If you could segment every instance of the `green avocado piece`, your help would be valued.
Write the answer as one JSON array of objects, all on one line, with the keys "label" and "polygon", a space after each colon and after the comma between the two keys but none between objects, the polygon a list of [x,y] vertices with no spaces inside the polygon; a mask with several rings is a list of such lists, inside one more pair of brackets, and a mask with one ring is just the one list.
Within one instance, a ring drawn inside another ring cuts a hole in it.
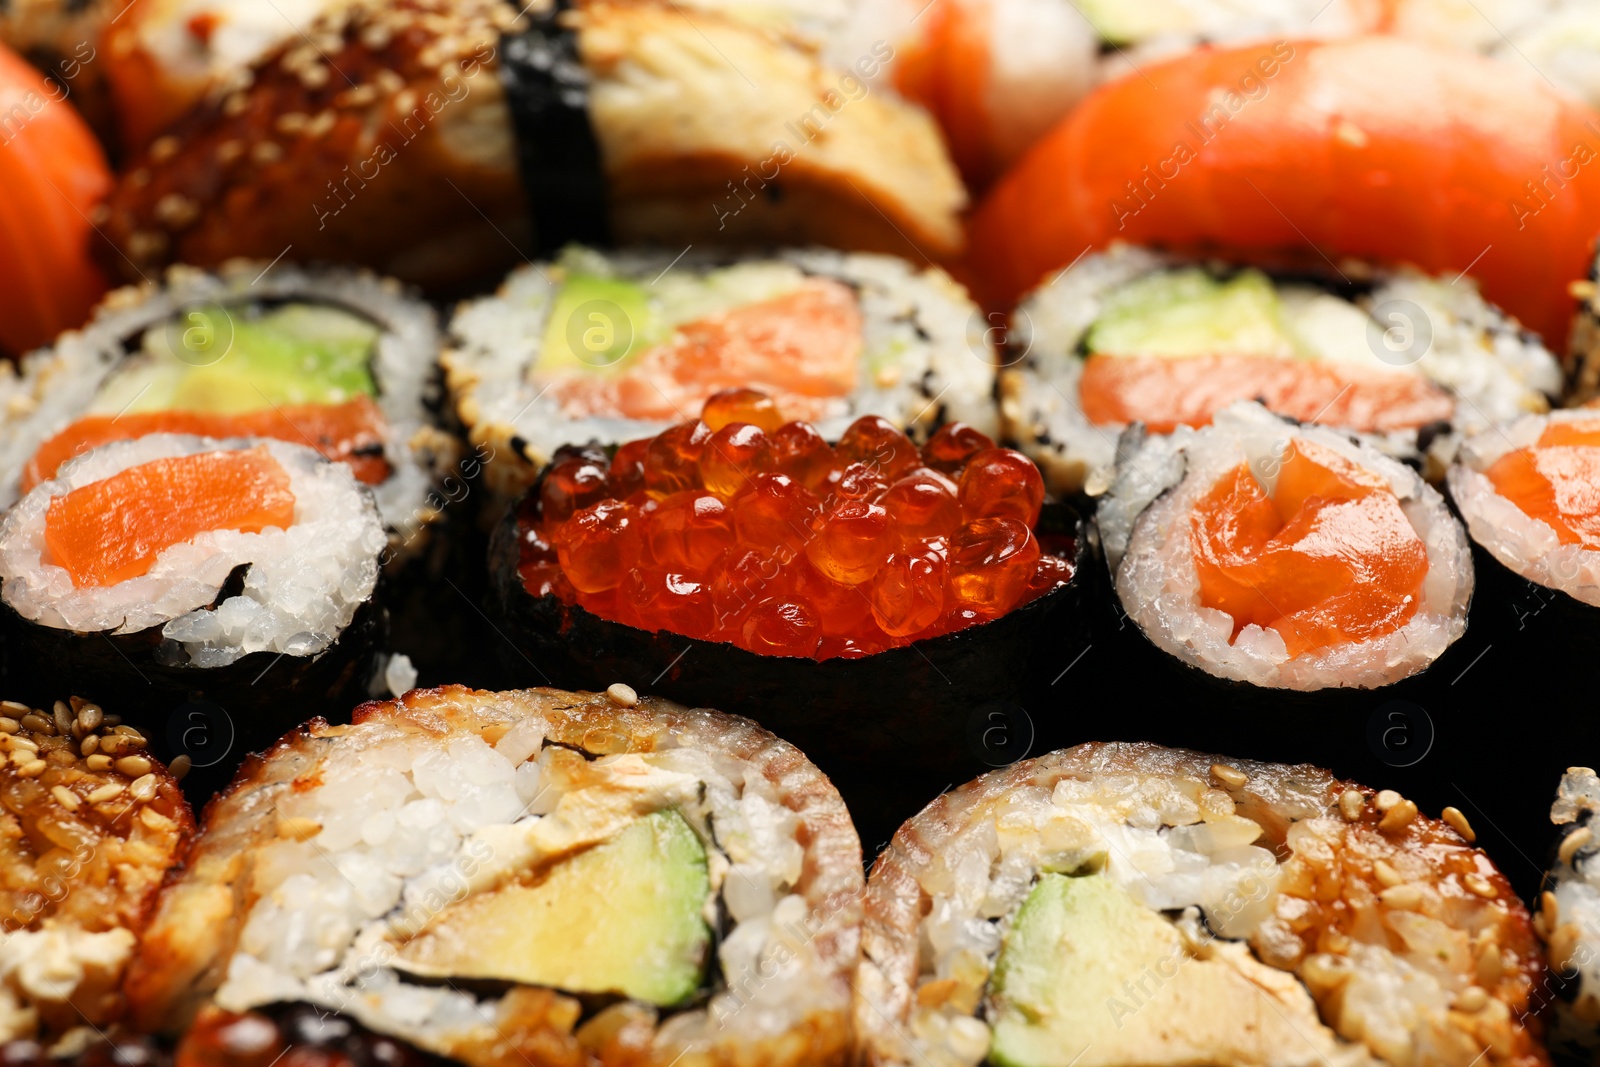
[{"label": "green avocado piece", "polygon": [[707,857],[702,842],[679,814],[666,810],[639,819],[611,839],[553,864],[537,882],[505,884],[448,906],[422,932],[398,947],[396,965],[414,974],[442,978],[492,979],[554,988],[574,993],[617,994],[664,1007],[677,1005],[694,996],[703,982],[712,934],[703,916],[711,891]]},{"label": "green avocado piece", "polygon": [[266,310],[211,306],[188,309],[168,324],[145,331],[141,355],[109,379],[92,407],[96,413],[183,410],[225,415],[295,404],[344,402],[357,396],[373,396],[378,392],[369,367],[379,331],[373,323],[351,312],[330,306],[293,303]]},{"label": "green avocado piece", "polygon": [[1215,354],[1292,357],[1300,353],[1293,333],[1285,322],[1283,305],[1270,279],[1259,271],[1247,270],[1220,281],[1198,267],[1148,274],[1111,293],[1085,340],[1090,354],[1179,358]]},{"label": "green avocado piece", "polygon": [[1247,945],[1218,938],[1191,945],[1173,921],[1134,898],[1103,873],[1077,877],[1043,873],[1020,908],[1005,938],[989,985],[990,1063],[999,1067],[1193,1067],[1196,1063],[1262,1067],[1289,1062],[1328,1062],[1340,1046],[1340,1039],[1320,1020],[1316,1004],[1295,976],[1256,960]]},{"label": "green avocado piece", "polygon": [[576,272],[570,273],[554,301],[545,325],[536,373],[547,378],[581,373],[606,373],[620,370],[629,356],[644,350],[655,338],[657,331],[651,305],[643,287],[627,280]]}]

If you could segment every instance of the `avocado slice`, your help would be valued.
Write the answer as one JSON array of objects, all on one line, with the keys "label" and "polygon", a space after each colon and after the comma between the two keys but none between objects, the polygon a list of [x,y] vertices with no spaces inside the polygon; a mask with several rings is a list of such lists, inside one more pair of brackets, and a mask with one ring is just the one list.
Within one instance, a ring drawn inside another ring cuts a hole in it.
[{"label": "avocado slice", "polygon": [[698,837],[678,813],[665,810],[639,819],[609,840],[557,862],[531,881],[507,884],[446,906],[421,933],[397,945],[396,967],[421,976],[456,979],[493,979],[555,988],[574,993],[616,994],[665,1007],[679,1004],[695,995],[702,983],[712,935],[703,915],[711,892],[707,855]]},{"label": "avocado slice", "polygon": [[145,331],[141,355],[111,377],[90,409],[98,414],[179,410],[228,415],[277,406],[316,403],[333,404],[378,393],[369,367],[379,332],[377,326],[351,311],[324,305],[292,303],[265,310],[212,306],[189,308],[166,325]]},{"label": "avocado slice", "polygon": [[1005,937],[989,987],[988,1013],[992,1032],[989,1062],[997,1067],[1103,1067],[1192,1067],[1197,1064],[1288,1065],[1332,1062],[1340,1041],[1319,1019],[1314,1001],[1292,974],[1263,965],[1240,943],[1211,940],[1192,947],[1172,920],[1136,900],[1103,873],[1079,877],[1044,873],[1023,903]]},{"label": "avocado slice", "polygon": [[570,273],[553,303],[545,325],[536,372],[541,377],[559,377],[573,374],[614,373],[622,368],[628,356],[644,350],[653,341],[657,332],[651,305],[643,287],[628,280],[575,272]]},{"label": "avocado slice", "polygon": [[1246,270],[1220,281],[1198,267],[1154,273],[1137,279],[1110,294],[1100,315],[1088,332],[1084,343],[1091,354],[1177,358],[1215,354],[1290,357],[1300,354],[1294,334],[1285,321],[1283,304],[1270,279],[1260,271]]}]

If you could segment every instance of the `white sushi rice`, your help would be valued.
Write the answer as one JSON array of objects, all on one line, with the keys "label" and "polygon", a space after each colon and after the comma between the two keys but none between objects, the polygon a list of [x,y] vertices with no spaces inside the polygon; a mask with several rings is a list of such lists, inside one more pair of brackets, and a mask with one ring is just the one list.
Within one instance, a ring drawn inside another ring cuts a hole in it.
[{"label": "white sushi rice", "polygon": [[1560,849],[1556,863],[1546,876],[1546,888],[1553,893],[1557,908],[1553,924],[1547,908],[1544,918],[1546,939],[1556,945],[1555,930],[1572,923],[1574,933],[1563,947],[1567,952],[1565,958],[1550,961],[1564,995],[1556,1001],[1552,1044],[1570,1052],[1580,1049],[1591,1055],[1600,1048],[1600,849],[1594,841],[1596,812],[1600,812],[1600,779],[1592,768],[1571,766],[1563,776],[1551,812],[1551,822],[1566,829],[1563,838],[1582,833],[1581,841]]},{"label": "white sushi rice", "polygon": [[858,293],[864,331],[856,392],[831,403],[828,416],[815,422],[820,432],[835,440],[857,416],[882,415],[920,439],[942,419],[964,421],[993,436],[999,430],[992,397],[996,363],[976,308],[962,288],[936,267],[919,271],[898,257],[813,250],[784,250],[768,260],[733,261],[690,253],[675,261],[673,252],[631,252],[607,256],[584,248],[570,248],[557,263],[521,267],[511,273],[494,296],[463,303],[450,323],[450,348],[442,359],[458,413],[478,446],[515,439],[526,461],[537,469],[563,444],[614,444],[656,435],[672,423],[603,415],[575,419],[566,415],[536,371],[548,316],[564,279],[573,272],[636,281],[668,320],[683,321],[787,291],[809,276],[838,280]]},{"label": "white sushi rice", "polygon": [[[1426,668],[1465,632],[1474,577],[1467,538],[1442,499],[1414,470],[1337,432],[1317,427],[1296,427],[1252,402],[1235,402],[1203,430],[1181,429],[1171,436],[1129,441],[1112,487],[1099,506],[1096,523],[1124,610],[1154,644],[1186,663],[1219,677],[1266,687],[1309,691],[1332,687],[1374,688],[1400,680]],[[1223,477],[1247,463],[1270,493],[1278,459],[1291,441],[1303,439],[1324,446],[1386,480],[1425,549],[1428,565],[1421,602],[1411,619],[1391,634],[1292,658],[1277,631],[1250,623],[1233,639],[1233,616],[1203,605],[1192,548],[1190,518],[1199,500]]]},{"label": "white sushi rice", "polygon": [[[0,598],[21,616],[39,625],[81,633],[132,633],[159,626],[175,662],[206,668],[221,667],[255,651],[312,657],[329,647],[373,594],[387,540],[371,496],[344,465],[330,463],[308,448],[271,440],[217,440],[160,434],[103,446],[64,464],[54,478],[32,489],[0,523]],[[256,533],[213,530],[163,550],[147,573],[113,585],[75,587],[68,571],[51,561],[45,539],[47,511],[52,500],[126,470],[162,458],[263,447],[288,471],[296,515],[290,529],[268,527]],[[248,563],[242,591],[212,606],[232,571]]]},{"label": "white sushi rice", "polygon": [[0,383],[0,509],[16,502],[23,470],[42,444],[85,414],[126,354],[125,345],[190,308],[281,301],[299,301],[345,309],[379,327],[370,367],[378,392],[375,399],[388,426],[383,450],[392,474],[373,490],[384,521],[390,529],[412,531],[432,518],[435,510],[427,503],[434,480],[455,461],[455,447],[448,436],[430,426],[425,404],[433,389],[439,340],[436,318],[429,305],[407,297],[398,282],[363,271],[303,268],[293,265],[231,261],[214,274],[183,265],[170,268],[163,284],[122,288],[107,296],[88,325],[63,333],[52,347],[36,351],[23,360],[19,378]]},{"label": "white sushi rice", "polygon": [[[214,1001],[227,1010],[242,1011],[278,1002],[304,1001],[350,1014],[374,1029],[444,1053],[497,1019],[504,996],[478,995],[450,983],[414,982],[393,965],[393,942],[440,912],[440,901],[455,901],[514,875],[533,840],[569,840],[575,847],[612,837],[635,819],[663,809],[679,813],[706,848],[712,889],[704,917],[716,929],[718,898],[726,906],[729,928],[715,950],[730,987],[663,1021],[656,1047],[686,1046],[726,1025],[749,1034],[778,1034],[811,1007],[833,1007],[831,987],[808,978],[820,969],[817,944],[792,937],[809,910],[795,890],[805,865],[797,819],[759,768],[729,756],[687,747],[600,757],[589,764],[579,789],[553,763],[574,756],[565,746],[546,744],[543,722],[524,717],[491,746],[476,733],[454,730],[445,738],[379,721],[344,728],[325,751],[314,786],[281,793],[275,809],[279,825],[320,825],[305,841],[281,835],[255,853],[248,915]],[[772,965],[773,949],[788,944],[781,966]]]},{"label": "white sushi rice", "polygon": [[1567,594],[1587,604],[1600,606],[1600,551],[1577,544],[1563,544],[1553,528],[1523,511],[1519,506],[1499,494],[1486,472],[1495,462],[1514,451],[1535,446],[1548,425],[1559,422],[1600,424],[1600,411],[1557,411],[1544,416],[1526,416],[1468,439],[1447,478],[1451,496],[1472,537],[1497,560],[1522,578]]},{"label": "white sushi rice", "polygon": [[[1453,429],[1466,433],[1527,413],[1545,411],[1563,384],[1558,360],[1537,341],[1524,336],[1510,319],[1482,299],[1471,279],[1434,279],[1410,270],[1379,278],[1369,294],[1340,310],[1327,303],[1336,299],[1304,286],[1276,286],[1286,302],[1320,300],[1316,335],[1304,338],[1322,359],[1376,372],[1398,371],[1378,358],[1369,335],[1372,310],[1388,306],[1398,316],[1422,312],[1428,333],[1427,349],[1407,368],[1451,392],[1458,402]],[[1012,343],[1022,362],[1000,374],[1001,413],[1008,433],[1043,467],[1053,487],[1063,492],[1104,490],[1121,425],[1095,425],[1088,420],[1078,401],[1084,361],[1079,347],[1114,292],[1142,277],[1181,265],[1182,261],[1127,244],[1084,257],[1023,300],[1013,320]],[[1415,430],[1363,436],[1391,456],[1414,457],[1420,441]],[[1434,435],[1425,452],[1430,471],[1442,475],[1452,459],[1460,437],[1449,433]]]}]

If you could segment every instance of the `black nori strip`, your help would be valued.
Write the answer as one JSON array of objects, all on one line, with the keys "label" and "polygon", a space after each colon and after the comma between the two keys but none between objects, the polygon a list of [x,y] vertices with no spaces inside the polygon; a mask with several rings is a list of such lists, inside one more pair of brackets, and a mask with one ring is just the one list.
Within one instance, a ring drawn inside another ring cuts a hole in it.
[{"label": "black nori strip", "polygon": [[[96,703],[146,733],[154,753],[165,762],[188,753],[196,766],[182,784],[196,810],[227,782],[246,754],[267,747],[292,728],[315,716],[347,722],[353,708],[364,699],[375,651],[385,643],[388,628],[387,613],[374,596],[358,612],[333,644],[316,656],[300,657],[263,651],[249,654],[224,667],[204,669],[164,662],[172,652],[158,625],[130,634],[80,633],[35,624],[0,602],[0,633],[6,642],[13,667],[9,688],[12,698],[47,708],[64,690]],[[184,707],[205,706],[204,744],[216,742],[215,733],[228,733],[223,752],[186,752],[191,722],[177,720]]]},{"label": "black nori strip", "polygon": [[567,0],[558,0],[546,10],[527,12],[528,30],[502,38],[500,76],[513,119],[520,170],[534,224],[535,255],[548,257],[573,242],[604,246],[611,243],[607,188],[598,144],[588,113],[588,75],[578,55],[576,33],[564,22],[571,5]]},{"label": "black nori strip", "polygon": [[804,751],[844,793],[869,851],[936,792],[1001,763],[1029,754],[1026,739],[1013,751],[989,735],[988,708],[1004,730],[1032,733],[1034,753],[1066,730],[1056,719],[1070,710],[1057,701],[1034,700],[1082,649],[1083,573],[1087,559],[1081,519],[1070,509],[1053,504],[1039,525],[1042,543],[1071,545],[1077,570],[1072,582],[989,623],[856,660],[761,656],[728,643],[706,642],[614,623],[554,597],[533,598],[518,578],[517,505],[510,507],[494,531],[490,547],[490,613],[501,632],[503,660],[515,683],[598,690],[620,681],[640,692],[750,717]]}]

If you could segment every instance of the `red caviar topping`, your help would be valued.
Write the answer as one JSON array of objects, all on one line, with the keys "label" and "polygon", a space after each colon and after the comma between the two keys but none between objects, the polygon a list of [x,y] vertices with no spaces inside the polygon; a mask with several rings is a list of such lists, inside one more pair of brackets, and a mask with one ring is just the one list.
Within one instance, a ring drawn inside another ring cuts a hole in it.
[{"label": "red caviar topping", "polygon": [[[776,405],[752,390],[727,390],[705,403],[704,420],[675,426],[653,439],[623,444],[609,463],[594,449],[564,450],[518,513],[521,578],[530,595],[558,597],[618,623],[740,645],[761,655],[855,658],[981,624],[1072,580],[1072,562],[1046,553],[1032,530],[1042,507],[1043,481],[1032,462],[960,423],[944,427],[920,450],[886,419],[868,415],[850,425],[835,448],[805,422],[779,423]],[[1070,555],[1070,538],[1050,537],[1049,544]]]}]

